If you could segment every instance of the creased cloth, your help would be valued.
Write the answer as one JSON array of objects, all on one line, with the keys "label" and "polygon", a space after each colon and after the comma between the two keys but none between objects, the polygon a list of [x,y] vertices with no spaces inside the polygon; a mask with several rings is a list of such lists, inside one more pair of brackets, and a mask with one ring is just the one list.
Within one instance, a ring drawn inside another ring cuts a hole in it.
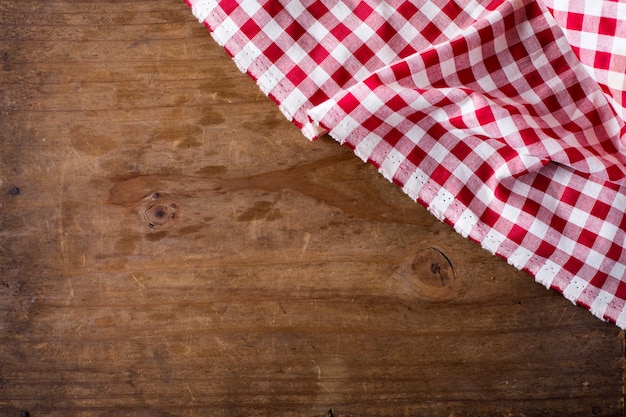
[{"label": "creased cloth", "polygon": [[569,300],[583,306],[598,317],[626,328],[626,124],[626,3],[606,0],[442,0],[388,1],[186,0],[193,12],[232,57],[240,70],[254,78],[263,92],[277,102],[284,115],[311,140],[325,132],[349,148],[440,219],[452,225],[457,232],[533,275],[538,282],[561,293]]}]

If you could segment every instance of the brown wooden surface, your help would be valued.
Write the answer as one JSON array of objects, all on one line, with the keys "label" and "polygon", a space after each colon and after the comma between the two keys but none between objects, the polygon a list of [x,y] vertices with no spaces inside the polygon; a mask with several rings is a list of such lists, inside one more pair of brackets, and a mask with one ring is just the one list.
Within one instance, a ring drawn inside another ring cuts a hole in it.
[{"label": "brown wooden surface", "polygon": [[335,416],[622,416],[623,334],[487,252],[438,221],[341,146],[326,138],[310,144],[234,65],[181,0],[125,1],[0,1],[0,416],[18,416],[22,410],[33,416],[325,416],[331,407]]}]

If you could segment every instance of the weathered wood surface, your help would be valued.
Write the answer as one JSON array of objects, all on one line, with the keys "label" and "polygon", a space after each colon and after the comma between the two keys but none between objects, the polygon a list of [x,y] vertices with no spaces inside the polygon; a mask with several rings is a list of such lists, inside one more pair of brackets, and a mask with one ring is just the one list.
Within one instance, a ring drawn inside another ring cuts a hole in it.
[{"label": "weathered wood surface", "polygon": [[0,415],[17,416],[24,410],[32,416],[325,416],[331,407],[335,416],[622,416],[622,372],[623,334],[612,325],[603,323],[453,232],[343,148],[327,138],[309,144],[212,40],[181,0],[121,1],[0,1]]}]

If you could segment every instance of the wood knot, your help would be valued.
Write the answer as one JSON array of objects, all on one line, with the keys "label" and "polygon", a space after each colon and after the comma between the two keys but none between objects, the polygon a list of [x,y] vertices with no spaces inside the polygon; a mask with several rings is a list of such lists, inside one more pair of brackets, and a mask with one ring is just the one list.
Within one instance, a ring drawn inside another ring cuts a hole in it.
[{"label": "wood knot", "polygon": [[406,290],[422,299],[432,301],[446,301],[452,299],[456,296],[458,285],[454,269],[448,257],[441,251],[433,247],[428,247],[417,252],[412,255],[395,271],[395,275],[399,282]]},{"label": "wood knot", "polygon": [[152,229],[157,229],[161,230],[169,227],[177,221],[178,217],[178,204],[170,199],[169,196],[155,192],[145,199],[140,209],[143,213],[143,217],[146,222],[148,227]]}]

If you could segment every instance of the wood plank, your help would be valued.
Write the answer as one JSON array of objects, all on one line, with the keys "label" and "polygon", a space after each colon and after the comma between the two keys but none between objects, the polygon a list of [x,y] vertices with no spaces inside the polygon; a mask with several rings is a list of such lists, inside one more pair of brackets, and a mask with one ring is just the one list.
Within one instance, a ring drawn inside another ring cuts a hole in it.
[{"label": "wood plank", "polygon": [[0,411],[10,417],[25,411],[34,416],[169,416],[286,415],[325,416],[331,407],[335,416],[623,415],[623,332],[599,320],[457,234],[329,138],[309,143],[214,43],[181,0],[0,2]]}]

